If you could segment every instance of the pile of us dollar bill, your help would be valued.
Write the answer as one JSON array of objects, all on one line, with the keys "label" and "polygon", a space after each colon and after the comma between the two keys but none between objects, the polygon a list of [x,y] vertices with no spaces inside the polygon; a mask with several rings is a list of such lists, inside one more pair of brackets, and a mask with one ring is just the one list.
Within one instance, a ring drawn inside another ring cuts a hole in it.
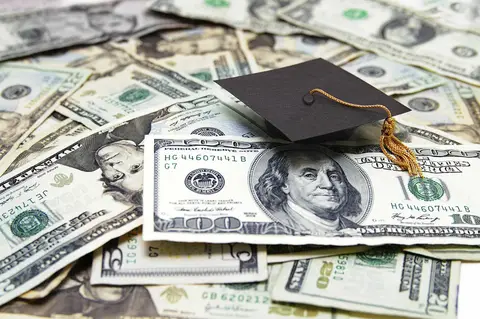
[{"label": "pile of us dollar bill", "polygon": [[[479,314],[462,309],[467,288],[480,282],[480,206],[477,183],[480,179],[480,2],[471,0],[169,0],[0,0],[0,319],[53,318],[133,318],[237,319],[277,318],[366,319],[421,318],[476,319]],[[411,178],[390,162],[377,146],[382,122],[356,127],[344,140],[311,146],[307,151],[272,137],[264,119],[213,81],[294,65],[317,58],[331,62],[407,106],[412,111],[398,116],[395,135],[415,153],[426,179]]]}]

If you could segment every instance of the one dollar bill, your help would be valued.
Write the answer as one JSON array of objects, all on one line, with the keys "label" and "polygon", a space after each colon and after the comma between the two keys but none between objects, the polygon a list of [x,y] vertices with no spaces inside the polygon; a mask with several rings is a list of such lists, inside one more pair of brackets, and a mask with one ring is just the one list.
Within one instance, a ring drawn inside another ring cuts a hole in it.
[{"label": "one dollar bill", "polygon": [[146,137],[144,208],[146,214],[143,231],[145,240],[198,241],[221,243],[236,241],[261,244],[373,245],[386,244],[454,243],[478,246],[480,233],[474,190],[464,185],[475,185],[480,167],[479,151],[476,145],[437,146],[411,146],[426,178],[412,177],[387,159],[378,146],[346,145],[331,145],[327,146],[292,144],[262,139],[251,139],[176,137],[163,135]]},{"label": "one dollar bill", "polygon": [[446,81],[441,77],[433,73],[421,70],[417,68],[399,63],[374,54],[368,54],[346,64],[342,66],[342,68],[375,87],[380,90],[389,95],[401,95],[414,93],[445,84]]},{"label": "one dollar bill", "polygon": [[291,23],[348,43],[354,46],[386,56],[403,63],[415,65],[429,69],[441,74],[459,79],[475,85],[480,85],[480,57],[474,44],[480,42],[480,36],[475,34],[461,32],[439,25],[416,16],[406,10],[372,0],[357,0],[354,5],[348,0],[299,0],[279,11],[279,16]]},{"label": "one dollar bill", "polygon": [[290,1],[283,1],[245,0],[229,0],[213,1],[209,0],[205,1],[199,0],[156,0],[151,3],[150,8],[155,11],[173,14],[188,18],[208,20],[213,22],[225,24],[238,29],[247,29],[259,33],[290,34],[304,32],[302,29],[278,19],[277,20],[276,11],[288,4]]}]

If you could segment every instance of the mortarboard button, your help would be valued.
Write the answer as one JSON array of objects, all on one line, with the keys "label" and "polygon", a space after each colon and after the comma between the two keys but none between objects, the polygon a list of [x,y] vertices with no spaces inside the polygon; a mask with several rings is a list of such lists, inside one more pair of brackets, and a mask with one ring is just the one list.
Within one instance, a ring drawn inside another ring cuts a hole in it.
[{"label": "mortarboard button", "polygon": [[315,99],[313,95],[310,92],[308,93],[303,96],[303,100],[305,104],[310,105],[312,105],[314,103]]}]

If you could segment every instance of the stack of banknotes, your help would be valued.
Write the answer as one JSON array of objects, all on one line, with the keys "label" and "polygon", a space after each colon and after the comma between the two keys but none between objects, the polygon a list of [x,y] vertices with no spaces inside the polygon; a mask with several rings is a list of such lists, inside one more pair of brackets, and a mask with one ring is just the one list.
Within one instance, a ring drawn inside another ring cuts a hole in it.
[{"label": "stack of banknotes", "polygon": [[[480,178],[480,3],[470,0],[153,0],[29,0],[0,2],[0,280],[0,319],[49,318],[168,318],[205,319],[310,318],[333,319],[460,318],[462,262],[478,275],[480,258],[480,205],[476,183]],[[414,151],[426,178],[411,178],[386,158],[378,145],[382,123],[372,123],[350,130],[344,140],[304,146],[275,139],[264,119],[213,81],[289,66],[317,58],[328,60],[406,105],[412,111],[396,117],[396,136]],[[460,319],[478,318],[472,312]]]}]

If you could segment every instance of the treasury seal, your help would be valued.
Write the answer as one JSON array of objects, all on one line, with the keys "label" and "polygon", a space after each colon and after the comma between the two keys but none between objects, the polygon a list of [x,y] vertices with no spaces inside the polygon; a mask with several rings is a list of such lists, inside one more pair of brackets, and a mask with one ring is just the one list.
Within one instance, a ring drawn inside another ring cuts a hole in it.
[{"label": "treasury seal", "polygon": [[248,283],[248,282],[246,283],[235,283],[225,284],[226,287],[235,290],[247,290],[253,288],[258,285],[258,283],[252,282]]},{"label": "treasury seal", "polygon": [[230,2],[227,0],[205,0],[205,4],[209,6],[216,7],[228,7],[230,6]]},{"label": "treasury seal", "polygon": [[191,74],[194,77],[200,80],[205,82],[209,82],[213,81],[213,77],[211,73],[206,71],[202,71],[204,72],[199,72]]},{"label": "treasury seal", "polygon": [[222,136],[226,135],[220,130],[212,127],[201,127],[203,128],[198,128],[192,131],[191,134],[191,135],[210,136]]},{"label": "treasury seal", "polygon": [[428,98],[418,97],[420,98],[416,98],[412,99],[408,102],[408,106],[413,109],[420,112],[430,112],[435,110],[439,108],[440,104],[436,101],[432,99]]},{"label": "treasury seal", "polygon": [[122,102],[131,103],[135,103],[144,100],[148,97],[150,96],[150,92],[146,89],[140,88],[134,88],[128,90],[120,95],[118,99]]},{"label": "treasury seal", "polygon": [[37,209],[21,212],[13,221],[10,227],[11,230],[14,235],[23,238],[29,237],[34,235],[38,233],[44,229],[48,224],[49,219],[47,215],[43,212]]},{"label": "treasury seal", "polygon": [[193,171],[188,174],[185,179],[185,186],[190,190],[196,193],[201,194],[208,195],[217,193],[224,187],[225,183],[224,177],[218,172],[214,170],[210,169],[201,168]]},{"label": "treasury seal", "polygon": [[396,251],[391,251],[384,249],[373,249],[368,251],[356,254],[357,259],[362,262],[367,266],[377,267],[386,266],[393,263],[395,261]]},{"label": "treasury seal", "polygon": [[26,96],[31,93],[31,88],[27,86],[23,85],[14,85],[6,88],[2,91],[1,96],[5,99],[10,100],[14,100],[22,98]]},{"label": "treasury seal", "polygon": [[379,78],[386,74],[386,72],[384,69],[377,66],[366,66],[358,69],[357,71],[361,74],[368,77]]},{"label": "treasury seal", "polygon": [[444,190],[441,184],[429,178],[413,177],[415,178],[411,178],[408,184],[408,188],[413,195],[418,199],[425,201],[432,201],[440,199],[444,194]]}]

